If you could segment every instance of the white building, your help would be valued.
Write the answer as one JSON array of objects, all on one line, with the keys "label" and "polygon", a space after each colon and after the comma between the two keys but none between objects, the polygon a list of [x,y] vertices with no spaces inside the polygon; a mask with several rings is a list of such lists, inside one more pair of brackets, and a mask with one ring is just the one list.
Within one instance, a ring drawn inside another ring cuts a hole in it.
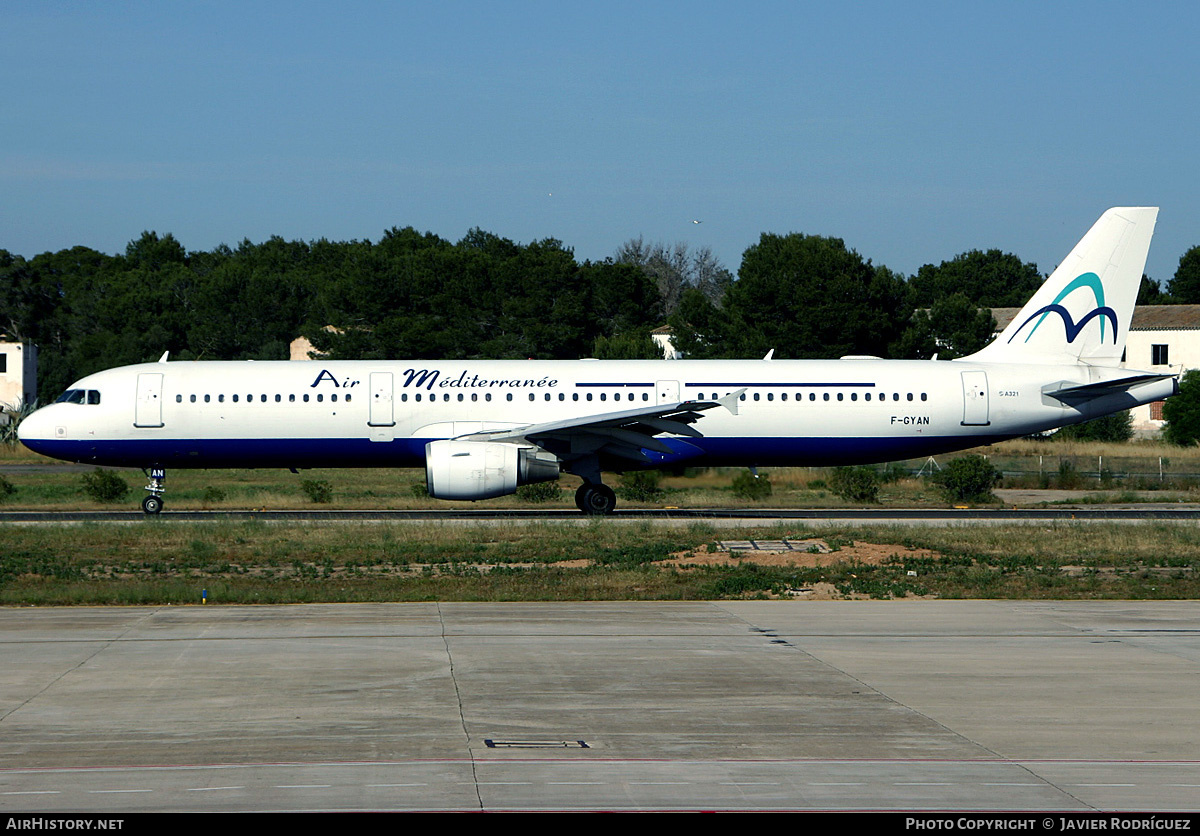
[{"label": "white building", "polygon": [[[1179,372],[1200,368],[1200,305],[1158,305],[1154,306],[1137,306],[1134,310],[1122,364],[1130,368]],[[1133,409],[1133,429],[1140,434],[1157,433],[1163,427],[1162,410],[1163,401],[1159,401]],[[991,310],[999,334],[1018,313],[1019,308],[995,308]]]},{"label": "white building", "polygon": [[[33,402],[37,396],[37,347],[29,343],[9,342],[0,340],[0,413],[14,411],[22,406]],[[8,418],[0,418],[1,422]]]},{"label": "white building", "polygon": [[664,353],[664,359],[680,359],[682,355],[675,349],[672,340],[673,335],[670,326],[664,325],[651,331],[651,337]]}]

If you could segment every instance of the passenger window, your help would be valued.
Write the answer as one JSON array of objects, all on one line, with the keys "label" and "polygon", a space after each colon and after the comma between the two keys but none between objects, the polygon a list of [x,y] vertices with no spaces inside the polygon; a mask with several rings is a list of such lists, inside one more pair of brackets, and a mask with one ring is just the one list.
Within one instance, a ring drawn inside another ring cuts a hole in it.
[{"label": "passenger window", "polygon": [[182,394],[177,394],[176,398],[176,402],[178,403],[182,403],[183,401]]}]

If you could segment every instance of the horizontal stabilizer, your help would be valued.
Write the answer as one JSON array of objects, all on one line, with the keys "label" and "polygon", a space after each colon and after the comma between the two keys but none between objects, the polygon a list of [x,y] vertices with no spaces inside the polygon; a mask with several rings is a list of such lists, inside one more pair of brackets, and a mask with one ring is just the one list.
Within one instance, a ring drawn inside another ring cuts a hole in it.
[{"label": "horizontal stabilizer", "polygon": [[1061,384],[1053,384],[1043,389],[1043,394],[1066,403],[1073,404],[1126,391],[1137,385],[1174,378],[1175,374],[1165,373],[1143,373],[1123,378],[1078,385],[1066,385],[1051,391],[1052,387]]}]

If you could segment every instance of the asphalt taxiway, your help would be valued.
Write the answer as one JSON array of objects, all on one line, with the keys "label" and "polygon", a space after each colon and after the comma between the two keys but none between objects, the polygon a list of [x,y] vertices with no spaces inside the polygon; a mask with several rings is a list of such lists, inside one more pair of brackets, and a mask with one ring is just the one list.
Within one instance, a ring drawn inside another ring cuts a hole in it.
[{"label": "asphalt taxiway", "polygon": [[1200,808],[1200,608],[1197,602],[746,602],[671,603],[388,604],[264,607],[4,608],[0,619],[0,812],[111,812],[209,810],[888,810],[1191,811]]}]

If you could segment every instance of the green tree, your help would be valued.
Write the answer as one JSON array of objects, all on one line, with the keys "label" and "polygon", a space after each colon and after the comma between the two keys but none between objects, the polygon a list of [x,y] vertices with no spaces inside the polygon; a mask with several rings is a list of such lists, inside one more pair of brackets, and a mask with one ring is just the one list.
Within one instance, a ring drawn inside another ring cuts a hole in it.
[{"label": "green tree", "polygon": [[1166,422],[1163,429],[1163,436],[1168,442],[1183,446],[1189,446],[1200,442],[1200,370],[1192,370],[1185,373],[1180,383],[1179,393],[1167,399],[1163,406],[1163,417]]},{"label": "green tree", "polygon": [[648,332],[618,334],[608,337],[601,335],[596,338],[592,356],[598,359],[612,360],[623,359],[664,359],[663,350],[651,337]]},{"label": "green tree", "polygon": [[1035,264],[1021,262],[1017,256],[994,249],[985,252],[973,249],[937,266],[926,264],[908,282],[909,304],[917,308],[930,308],[939,300],[961,293],[978,307],[1021,307],[1045,281]]},{"label": "green tree", "polygon": [[852,354],[887,355],[890,344],[898,337],[908,316],[904,308],[904,287],[900,279],[884,267],[874,267],[840,239],[799,234],[783,236],[765,234],[744,253],[739,279],[728,290],[725,306],[738,326],[739,357],[761,356],[771,349],[788,358],[823,358]]},{"label": "green tree", "polygon": [[1195,304],[1200,303],[1200,244],[1190,248],[1181,256],[1177,270],[1174,276],[1168,284],[1168,293],[1177,302],[1183,304]]},{"label": "green tree", "polygon": [[1136,305],[1161,305],[1174,304],[1175,300],[1168,294],[1164,292],[1158,283],[1144,274],[1139,287],[1139,292],[1136,301]]},{"label": "green tree", "polygon": [[940,359],[948,360],[966,356],[980,350],[992,339],[996,326],[990,310],[978,306],[960,292],[935,301],[930,308],[914,310],[911,321],[892,352],[898,358],[929,359],[936,354]]}]

